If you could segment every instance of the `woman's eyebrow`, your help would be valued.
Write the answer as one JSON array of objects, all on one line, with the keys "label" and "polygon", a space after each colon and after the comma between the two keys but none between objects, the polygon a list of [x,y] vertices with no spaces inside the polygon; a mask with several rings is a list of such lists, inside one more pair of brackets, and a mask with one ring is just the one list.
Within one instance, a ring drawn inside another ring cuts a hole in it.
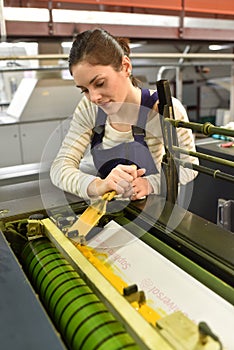
[{"label": "woman's eyebrow", "polygon": [[[91,84],[98,78],[99,74],[98,74],[92,78],[89,82],[88,84]],[[76,87],[81,88],[83,88],[83,86],[76,85]]]}]

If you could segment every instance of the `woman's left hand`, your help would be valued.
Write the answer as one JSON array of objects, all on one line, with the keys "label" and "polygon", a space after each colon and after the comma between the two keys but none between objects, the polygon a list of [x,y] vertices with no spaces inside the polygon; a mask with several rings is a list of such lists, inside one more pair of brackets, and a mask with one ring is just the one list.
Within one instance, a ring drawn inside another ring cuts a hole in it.
[{"label": "woman's left hand", "polygon": [[130,197],[131,200],[137,200],[142,198],[143,197],[148,195],[153,192],[153,189],[147,178],[143,177],[138,177],[132,181],[131,186],[131,191],[128,192],[130,193],[125,192],[124,196],[127,197],[127,196]]}]

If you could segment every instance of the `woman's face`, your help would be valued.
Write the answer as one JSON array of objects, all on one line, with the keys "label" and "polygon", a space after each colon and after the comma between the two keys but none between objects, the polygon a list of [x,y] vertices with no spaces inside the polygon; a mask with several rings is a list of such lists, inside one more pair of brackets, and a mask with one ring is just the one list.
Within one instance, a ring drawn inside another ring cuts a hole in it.
[{"label": "woman's face", "polygon": [[91,65],[87,62],[83,61],[83,62],[77,64],[72,67],[72,72],[75,83],[78,88],[80,88],[82,93],[84,93],[87,98],[101,108],[108,114],[116,113],[121,106],[122,102],[129,102],[131,86],[131,82],[129,78],[130,72],[131,70],[128,64],[123,63],[121,70],[117,71],[110,65],[106,66],[98,65]]}]

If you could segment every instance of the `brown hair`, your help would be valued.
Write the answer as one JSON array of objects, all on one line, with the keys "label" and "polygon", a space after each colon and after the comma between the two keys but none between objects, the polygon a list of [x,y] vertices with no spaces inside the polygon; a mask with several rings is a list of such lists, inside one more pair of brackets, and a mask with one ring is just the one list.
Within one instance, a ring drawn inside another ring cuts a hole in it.
[{"label": "brown hair", "polygon": [[[102,29],[95,29],[93,30],[88,30],[77,35],[73,43],[72,47],[70,51],[68,62],[69,62],[69,70],[72,76],[72,66],[82,61],[86,61],[92,65],[110,65],[117,71],[121,70],[122,62],[123,55],[130,56],[130,49],[129,44],[127,39],[123,38],[116,38],[106,31]],[[132,76],[131,77],[132,83],[134,86],[138,86],[138,80]]]}]

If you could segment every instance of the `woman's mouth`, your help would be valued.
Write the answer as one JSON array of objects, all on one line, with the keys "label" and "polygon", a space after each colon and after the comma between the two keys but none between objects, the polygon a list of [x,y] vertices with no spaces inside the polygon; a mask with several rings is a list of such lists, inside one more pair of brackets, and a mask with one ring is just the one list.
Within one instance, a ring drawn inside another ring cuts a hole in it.
[{"label": "woman's mouth", "polygon": [[112,102],[114,101],[109,101],[107,102],[106,102],[98,104],[99,107],[104,110],[105,113],[110,114],[116,113],[118,112],[120,107],[121,107],[121,104],[119,103],[114,102],[116,103]]},{"label": "woman's mouth", "polygon": [[108,108],[110,106],[111,102],[109,101],[105,102],[103,102],[99,104],[99,107],[104,108]]}]

